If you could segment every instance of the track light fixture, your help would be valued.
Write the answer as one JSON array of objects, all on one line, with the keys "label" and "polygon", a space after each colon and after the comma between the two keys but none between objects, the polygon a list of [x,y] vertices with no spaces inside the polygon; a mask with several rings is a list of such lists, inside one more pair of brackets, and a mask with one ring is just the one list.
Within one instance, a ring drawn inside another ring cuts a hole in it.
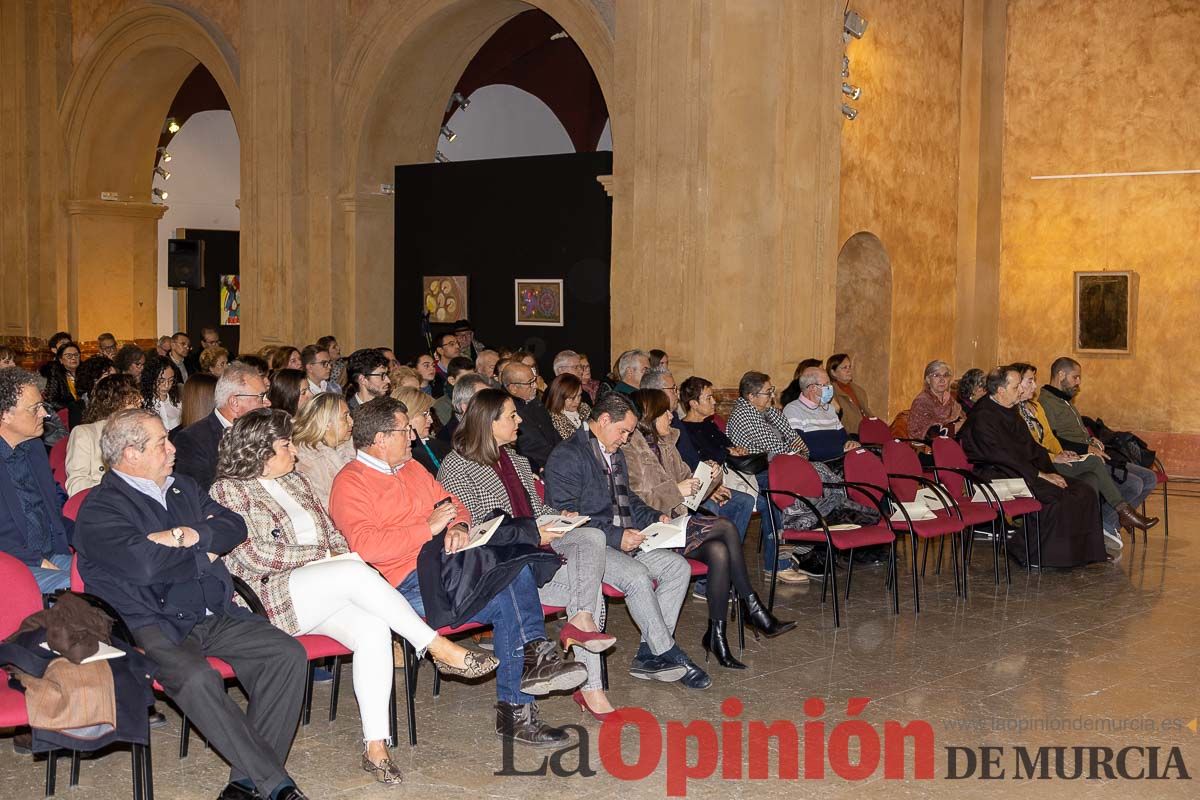
[{"label": "track light fixture", "polygon": [[858,116],[858,111],[850,105],[843,103],[841,107],[841,112],[847,119],[852,121]]},{"label": "track light fixture", "polygon": [[457,109],[466,110],[470,104],[471,101],[458,92],[454,92],[451,97],[447,105],[446,114],[450,115]]},{"label": "track light fixture", "polygon": [[154,167],[155,174],[163,178],[163,180],[169,180],[172,174],[160,165]]},{"label": "track light fixture", "polygon": [[451,161],[442,151],[438,150],[435,153],[435,161],[438,163],[447,163]]},{"label": "track light fixture", "polygon": [[860,87],[854,86],[846,82],[842,82],[842,92],[851,100],[857,100],[861,97],[862,91]]},{"label": "track light fixture", "polygon": [[851,36],[857,40],[862,38],[868,26],[868,22],[855,11],[847,8],[844,14],[844,37],[847,42]]},{"label": "track light fixture", "polygon": [[440,134],[449,142],[453,142],[456,138],[457,134],[453,131],[446,125],[442,125],[440,130]]},{"label": "track light fixture", "polygon": [[156,149],[156,153],[158,154],[160,162],[165,163],[169,162],[173,159],[171,155],[164,146],[161,146]]},{"label": "track light fixture", "polygon": [[165,126],[165,130],[167,133],[174,134],[180,130],[180,125],[175,118],[171,117],[166,119]]},{"label": "track light fixture", "polygon": [[161,202],[167,200],[169,196],[168,192],[165,191],[159,188],[152,189],[152,194],[153,198]]},{"label": "track light fixture", "polygon": [[848,78],[850,73],[849,67],[850,63],[849,57],[847,55],[843,55],[841,76],[844,78]]}]

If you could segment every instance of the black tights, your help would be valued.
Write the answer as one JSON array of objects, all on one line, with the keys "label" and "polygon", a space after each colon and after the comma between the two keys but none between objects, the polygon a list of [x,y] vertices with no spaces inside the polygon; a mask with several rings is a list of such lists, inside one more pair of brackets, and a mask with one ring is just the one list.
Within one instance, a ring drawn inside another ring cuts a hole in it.
[{"label": "black tights", "polygon": [[711,527],[709,538],[689,553],[687,557],[707,564],[707,598],[710,620],[726,620],[728,615],[729,592],[732,585],[743,598],[753,593],[742,550],[742,545],[735,526],[728,520],[722,518]]}]

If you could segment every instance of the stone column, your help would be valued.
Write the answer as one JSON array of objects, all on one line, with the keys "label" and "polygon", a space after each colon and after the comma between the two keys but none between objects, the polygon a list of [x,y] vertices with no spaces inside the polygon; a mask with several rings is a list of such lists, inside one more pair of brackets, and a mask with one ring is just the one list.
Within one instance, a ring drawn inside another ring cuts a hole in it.
[{"label": "stone column", "polygon": [[715,0],[691,3],[618,3],[614,132],[612,306],[614,355],[631,346],[667,349],[677,378],[699,373],[721,386],[732,386],[746,369],[767,370],[782,387],[798,359],[827,350],[833,343],[840,118],[841,3],[830,0]]}]

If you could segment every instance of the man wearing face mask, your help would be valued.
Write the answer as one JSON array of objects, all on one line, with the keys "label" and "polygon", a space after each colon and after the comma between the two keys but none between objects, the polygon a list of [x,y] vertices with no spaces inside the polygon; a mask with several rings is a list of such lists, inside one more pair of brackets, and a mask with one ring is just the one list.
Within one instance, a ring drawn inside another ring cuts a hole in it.
[{"label": "man wearing face mask", "polygon": [[809,450],[811,461],[827,461],[839,459],[845,452],[859,447],[859,443],[849,438],[832,404],[834,389],[825,370],[818,367],[809,367],[797,378],[800,391],[798,398],[785,406],[784,413],[791,427],[799,433]]}]

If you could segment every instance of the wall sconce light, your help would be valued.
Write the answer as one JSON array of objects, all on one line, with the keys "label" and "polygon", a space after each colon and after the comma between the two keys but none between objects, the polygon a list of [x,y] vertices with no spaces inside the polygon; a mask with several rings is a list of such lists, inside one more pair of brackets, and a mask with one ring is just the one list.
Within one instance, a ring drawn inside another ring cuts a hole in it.
[{"label": "wall sconce light", "polygon": [[161,165],[156,165],[154,169],[155,174],[163,178],[163,180],[169,180],[171,176],[171,173],[163,168]]},{"label": "wall sconce light", "polygon": [[446,110],[447,115],[451,114],[457,109],[466,110],[470,104],[471,101],[458,92],[454,92],[451,97]]},{"label": "wall sconce light", "polygon": [[168,192],[158,188],[154,188],[152,191],[152,195],[153,199],[161,202],[167,200],[169,196]]},{"label": "wall sconce light", "polygon": [[165,130],[167,133],[174,134],[180,130],[180,125],[175,118],[171,117],[166,119],[165,126]]},{"label": "wall sconce light", "polygon": [[841,107],[841,112],[847,119],[852,121],[858,116],[858,111],[850,105],[843,103]]},{"label": "wall sconce light", "polygon": [[451,161],[442,151],[438,150],[435,153],[435,162],[440,163],[447,163]]},{"label": "wall sconce light", "polygon": [[862,39],[869,22],[852,9],[847,9],[844,13],[844,36],[847,42],[851,36],[856,39]]},{"label": "wall sconce light", "polygon": [[857,100],[861,97],[862,91],[860,87],[854,86],[848,83],[844,82],[842,84],[842,92],[851,100]]},{"label": "wall sconce light", "polygon": [[452,142],[456,139],[457,134],[445,125],[441,127],[440,133],[448,142]]},{"label": "wall sconce light", "polygon": [[167,151],[165,147],[161,146],[156,149],[156,152],[159,156],[159,160],[163,163],[170,162],[172,158],[171,154]]}]

